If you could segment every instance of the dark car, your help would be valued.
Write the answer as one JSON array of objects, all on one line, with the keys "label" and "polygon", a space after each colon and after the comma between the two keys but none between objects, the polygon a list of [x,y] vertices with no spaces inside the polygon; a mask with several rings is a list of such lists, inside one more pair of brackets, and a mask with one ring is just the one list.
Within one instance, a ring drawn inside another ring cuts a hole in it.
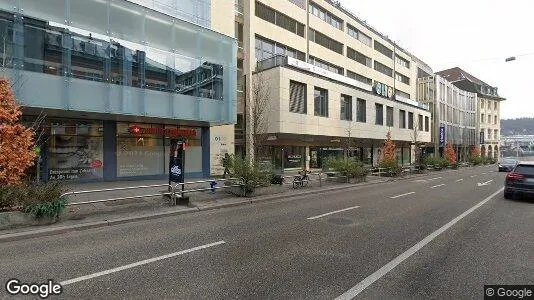
[{"label": "dark car", "polygon": [[517,195],[534,196],[534,162],[519,162],[513,169],[510,173],[507,174],[505,181],[504,197],[507,199],[511,199]]},{"label": "dark car", "polygon": [[512,158],[504,158],[500,160],[498,164],[498,171],[501,172],[508,172],[512,170],[515,167],[518,162],[516,159]]}]

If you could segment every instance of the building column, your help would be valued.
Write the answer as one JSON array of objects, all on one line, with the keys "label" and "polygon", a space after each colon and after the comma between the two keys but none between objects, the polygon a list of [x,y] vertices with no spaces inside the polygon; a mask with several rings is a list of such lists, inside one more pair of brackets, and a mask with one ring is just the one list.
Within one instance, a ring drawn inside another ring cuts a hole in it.
[{"label": "building column", "polygon": [[310,169],[310,148],[309,146],[305,146],[305,169],[308,170]]},{"label": "building column", "polygon": [[103,157],[104,162],[103,167],[103,180],[113,180],[117,178],[117,121],[108,120],[103,122],[103,152],[104,150]]},{"label": "building column", "polygon": [[202,157],[202,169],[203,177],[208,178],[209,178],[211,174],[210,157],[210,127],[202,127],[201,132]]}]

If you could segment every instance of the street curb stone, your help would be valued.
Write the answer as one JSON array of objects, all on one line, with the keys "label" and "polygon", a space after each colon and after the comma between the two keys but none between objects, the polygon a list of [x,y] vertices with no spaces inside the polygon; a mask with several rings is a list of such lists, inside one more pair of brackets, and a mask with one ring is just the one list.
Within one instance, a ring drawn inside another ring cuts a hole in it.
[{"label": "street curb stone", "polygon": [[[420,177],[431,174],[432,173],[415,174],[400,178],[390,178],[339,187],[335,187],[322,190],[305,191],[297,194],[284,195],[283,193],[267,197],[256,199],[249,199],[230,203],[226,203],[182,209],[173,211],[145,214],[136,216],[126,217],[109,220],[98,221],[72,225],[55,227],[7,234],[0,234],[0,242],[7,242],[39,237],[55,235],[74,231],[78,231],[102,227],[117,225],[144,220],[148,220],[191,213],[195,212],[212,210],[224,208],[264,202],[286,198],[290,198],[304,196],[312,194],[318,194],[378,184],[403,180]],[[449,173],[456,170],[437,171],[436,173]]]}]

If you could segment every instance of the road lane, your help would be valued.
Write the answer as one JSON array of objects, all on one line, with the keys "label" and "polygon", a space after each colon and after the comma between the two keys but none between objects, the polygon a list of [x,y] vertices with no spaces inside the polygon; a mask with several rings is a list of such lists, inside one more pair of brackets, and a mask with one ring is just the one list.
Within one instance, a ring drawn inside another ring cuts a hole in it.
[{"label": "road lane", "polygon": [[[361,270],[355,277],[364,277],[403,249],[414,244],[423,233],[427,234],[474,203],[475,199],[464,195],[482,193],[492,187],[475,191],[476,181],[464,181],[449,192],[429,190],[427,185],[406,180],[383,185],[378,188],[368,187],[323,195],[307,196],[297,201],[279,201],[123,225],[57,236],[0,244],[3,268],[0,272],[3,279],[15,275],[36,280],[50,277],[64,280],[176,251],[178,244],[180,249],[196,246],[214,240],[224,239],[229,246],[205,253],[194,253],[191,259],[183,257],[111,275],[105,280],[88,281],[81,285],[73,284],[66,289],[67,295],[123,296],[149,290],[160,296],[172,294],[181,297],[208,298],[261,296],[296,297],[301,298],[334,297],[355,283],[353,268]],[[307,224],[304,219],[311,215],[353,206],[362,206],[348,217],[332,216]],[[424,195],[390,199],[388,194],[398,193],[411,188],[425,189]],[[444,181],[454,181],[459,175],[464,176],[479,171],[474,168],[443,176]],[[177,292],[175,281],[179,281],[182,288]]]}]

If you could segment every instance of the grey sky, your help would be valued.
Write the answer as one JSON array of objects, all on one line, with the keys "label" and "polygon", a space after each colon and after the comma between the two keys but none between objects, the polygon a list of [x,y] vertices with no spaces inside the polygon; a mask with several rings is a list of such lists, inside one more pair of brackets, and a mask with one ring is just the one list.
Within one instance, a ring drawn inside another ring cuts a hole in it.
[{"label": "grey sky", "polygon": [[[480,79],[499,88],[499,94],[508,99],[501,105],[501,118],[534,117],[534,97],[530,90],[534,88],[534,38],[531,31],[534,27],[534,0],[457,0],[439,1],[417,0],[340,0],[341,4],[369,24],[430,65],[435,72],[452,67],[458,66]],[[517,55],[517,61],[505,63],[504,58]],[[518,56],[527,52],[531,55]]]}]

